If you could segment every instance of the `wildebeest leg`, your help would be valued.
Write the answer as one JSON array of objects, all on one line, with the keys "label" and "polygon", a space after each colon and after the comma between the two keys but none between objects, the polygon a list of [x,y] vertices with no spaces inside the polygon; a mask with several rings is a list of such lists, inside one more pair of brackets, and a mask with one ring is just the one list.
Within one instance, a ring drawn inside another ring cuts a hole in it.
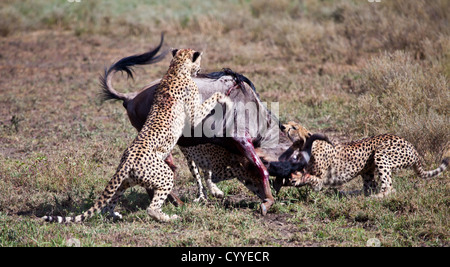
[{"label": "wildebeest leg", "polygon": [[271,193],[269,182],[269,174],[265,166],[260,159],[256,153],[250,135],[246,132],[246,136],[242,138],[233,138],[235,144],[238,149],[257,169],[261,180],[259,181],[255,181],[254,184],[258,186],[258,192],[254,192],[264,201],[261,205],[261,211],[262,215],[266,215],[268,210],[275,201]]},{"label": "wildebeest leg", "polygon": [[[178,207],[178,206],[182,206],[184,204],[174,192],[172,191],[168,196],[168,201],[172,203],[174,205]],[[174,178],[175,180],[176,176],[175,172],[177,168],[174,164],[172,154],[169,154],[165,160],[165,162],[171,169],[174,173]],[[154,193],[153,189],[146,189],[147,193],[148,194],[150,199],[153,199]]]}]

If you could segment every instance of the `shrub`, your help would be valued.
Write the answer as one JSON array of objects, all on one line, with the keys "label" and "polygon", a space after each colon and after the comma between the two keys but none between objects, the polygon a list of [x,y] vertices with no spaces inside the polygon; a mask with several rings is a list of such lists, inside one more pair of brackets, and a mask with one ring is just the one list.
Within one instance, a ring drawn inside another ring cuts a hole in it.
[{"label": "shrub", "polygon": [[446,145],[450,131],[450,120],[449,113],[450,103],[448,81],[444,75],[426,68],[414,61],[410,55],[400,50],[393,53],[386,53],[379,57],[370,60],[367,67],[362,71],[360,83],[358,87],[360,95],[355,108],[352,112],[354,117],[349,123],[349,127],[367,135],[381,134],[386,132],[400,135],[413,143],[422,155],[429,153],[435,155],[434,160],[441,155],[442,150]]}]

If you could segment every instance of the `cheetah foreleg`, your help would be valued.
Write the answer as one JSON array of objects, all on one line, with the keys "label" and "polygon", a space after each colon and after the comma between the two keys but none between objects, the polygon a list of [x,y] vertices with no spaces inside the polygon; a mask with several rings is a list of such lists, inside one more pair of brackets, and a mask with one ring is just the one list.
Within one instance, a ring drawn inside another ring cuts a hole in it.
[{"label": "cheetah foreleg", "polygon": [[215,183],[212,182],[212,170],[208,170],[208,174],[205,178],[205,182],[208,189],[214,197],[220,198],[224,198],[224,192],[217,187]]},{"label": "cheetah foreleg", "polygon": [[207,198],[207,194],[206,190],[203,186],[197,165],[196,165],[194,160],[190,159],[192,160],[189,160],[189,168],[191,172],[195,178],[197,182],[199,194],[198,198],[194,199],[194,202],[206,202]]},{"label": "cheetah foreleg", "polygon": [[194,107],[193,113],[191,113],[191,126],[196,127],[206,116],[210,114],[217,104],[218,103],[225,104],[227,109],[227,110],[231,110],[232,106],[233,108],[233,103],[229,97],[224,94],[220,92],[215,92],[211,97],[204,101],[201,105],[196,105],[198,106]]},{"label": "cheetah foreleg", "polygon": [[313,190],[317,192],[321,190],[323,186],[323,179],[320,178],[316,176],[308,174],[309,173],[304,174],[300,172],[299,172],[292,174],[292,177],[290,181],[292,186],[299,187],[309,185]]}]

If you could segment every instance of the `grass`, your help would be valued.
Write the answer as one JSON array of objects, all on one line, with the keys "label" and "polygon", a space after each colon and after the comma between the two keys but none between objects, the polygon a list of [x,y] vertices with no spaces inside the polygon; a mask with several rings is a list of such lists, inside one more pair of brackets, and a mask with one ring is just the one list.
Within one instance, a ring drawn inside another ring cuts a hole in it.
[{"label": "grass", "polygon": [[[1,1],[0,6],[0,179],[0,246],[66,246],[76,239],[83,246],[365,246],[369,239],[378,238],[383,246],[449,246],[449,173],[427,181],[418,179],[412,171],[401,171],[394,176],[395,195],[379,200],[361,196],[343,197],[331,189],[316,193],[305,189],[283,188],[267,216],[261,217],[258,212],[259,200],[236,181],[223,182],[218,186],[227,194],[224,200],[210,198],[207,204],[193,203],[197,189],[179,149],[173,152],[178,166],[176,190],[186,202],[185,207],[163,206],[166,212],[181,216],[182,220],[168,224],[155,223],[145,213],[149,201],[144,191],[138,188],[128,190],[116,209],[125,216],[120,222],[99,215],[82,224],[70,225],[44,224],[36,218],[48,214],[73,215],[86,210],[94,201],[114,172],[123,151],[136,135],[119,103],[99,104],[98,77],[105,67],[125,56],[145,51],[158,43],[161,31],[166,32],[166,47],[192,47],[204,51],[203,68],[211,71],[229,67],[244,74],[254,82],[262,101],[279,101],[281,121],[296,120],[314,131],[327,133],[334,142],[385,132],[399,134],[412,142],[424,157],[427,169],[435,168],[448,148],[449,120],[450,31],[448,25],[448,1],[415,2],[387,1],[372,3],[361,1],[195,1],[190,7],[180,1],[84,1],[79,2],[33,0],[29,1]],[[115,78],[115,87],[122,91],[133,91],[162,75],[170,62],[168,58],[154,66],[136,69],[136,81]],[[344,186],[343,190],[356,190],[363,186],[359,178]]]}]

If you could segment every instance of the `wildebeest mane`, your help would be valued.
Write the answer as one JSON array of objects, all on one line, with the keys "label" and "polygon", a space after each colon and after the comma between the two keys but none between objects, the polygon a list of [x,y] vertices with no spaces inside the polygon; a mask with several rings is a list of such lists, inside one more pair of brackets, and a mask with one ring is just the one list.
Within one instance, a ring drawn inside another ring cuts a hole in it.
[{"label": "wildebeest mane", "polygon": [[255,93],[256,89],[253,83],[245,76],[239,73],[233,71],[229,68],[223,68],[222,71],[207,73],[206,74],[200,73],[196,76],[200,78],[202,78],[203,77],[216,80],[221,78],[222,77],[227,75],[232,76],[237,84],[245,83],[249,85]]}]

